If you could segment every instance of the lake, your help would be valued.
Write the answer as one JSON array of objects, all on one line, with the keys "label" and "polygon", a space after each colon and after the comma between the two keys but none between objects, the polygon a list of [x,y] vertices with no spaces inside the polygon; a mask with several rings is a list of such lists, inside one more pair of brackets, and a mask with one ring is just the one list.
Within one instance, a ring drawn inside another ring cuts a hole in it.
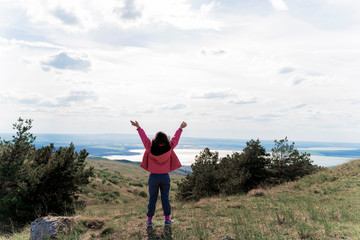
[{"label": "lake", "polygon": [[[322,156],[317,155],[313,155],[309,158],[314,161],[313,163],[317,165],[327,167],[331,167],[345,163],[354,159],[355,158],[344,157]],[[195,156],[199,154],[202,149],[175,149],[176,154],[183,165],[191,165],[195,160]],[[127,160],[135,162],[141,162],[144,151],[143,149],[134,149],[129,152],[134,153],[137,155],[112,155],[104,156],[102,157],[111,160]],[[219,157],[224,157],[229,154],[230,156],[234,151],[232,150],[210,150],[219,152]],[[304,149],[301,150],[304,151]]]},{"label": "lake", "polygon": [[[128,160],[138,162],[142,160],[143,146],[142,142],[137,134],[33,134],[37,137],[35,143],[36,147],[45,146],[52,142],[57,147],[62,147],[67,146],[72,142],[75,146],[77,151],[85,149],[90,153],[89,157],[96,158],[104,158],[114,160]],[[360,158],[360,143],[326,142],[300,141],[295,141],[295,147],[302,152],[307,152],[311,154],[311,159],[318,165],[328,167],[336,166],[351,160]],[[179,144],[175,150],[180,160],[183,165],[189,165],[194,162],[195,156],[199,154],[204,148],[208,148],[212,151],[218,151],[221,158],[235,151],[239,152],[245,147],[248,140],[244,139],[203,138],[181,137]],[[274,146],[274,140],[260,140],[261,144],[269,153]],[[9,140],[12,138],[12,134],[0,134],[1,139]],[[294,142],[290,138],[289,143]],[[149,135],[150,138],[154,137]]]}]

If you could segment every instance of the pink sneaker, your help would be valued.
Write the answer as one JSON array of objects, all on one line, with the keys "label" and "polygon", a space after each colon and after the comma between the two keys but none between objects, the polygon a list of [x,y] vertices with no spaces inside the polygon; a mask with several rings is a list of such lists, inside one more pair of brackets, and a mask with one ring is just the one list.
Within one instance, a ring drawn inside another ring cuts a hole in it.
[{"label": "pink sneaker", "polygon": [[146,222],[146,226],[149,227],[153,226],[152,225],[152,220],[147,220]]},{"label": "pink sneaker", "polygon": [[174,221],[170,219],[165,219],[164,225],[167,226],[169,226],[174,223]]}]

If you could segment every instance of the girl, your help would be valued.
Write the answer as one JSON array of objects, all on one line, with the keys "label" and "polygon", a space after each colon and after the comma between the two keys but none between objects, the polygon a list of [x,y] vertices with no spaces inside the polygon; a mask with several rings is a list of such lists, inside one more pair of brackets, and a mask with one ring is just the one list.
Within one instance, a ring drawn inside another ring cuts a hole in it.
[{"label": "girl", "polygon": [[142,162],[140,166],[147,171],[150,172],[148,184],[149,188],[149,200],[147,214],[148,218],[146,224],[148,227],[152,227],[152,217],[154,217],[159,188],[161,192],[161,199],[163,211],[165,218],[165,226],[170,226],[173,222],[170,217],[171,207],[169,200],[170,181],[169,172],[170,172],[181,167],[180,161],[173,150],[177,145],[183,129],[187,126],[187,122],[182,122],[179,128],[176,132],[173,138],[169,141],[169,137],[163,132],[158,132],[152,141],[148,138],[144,130],[142,129],[137,121],[130,121],[132,125],[136,127],[140,137],[146,150],[143,157]]}]

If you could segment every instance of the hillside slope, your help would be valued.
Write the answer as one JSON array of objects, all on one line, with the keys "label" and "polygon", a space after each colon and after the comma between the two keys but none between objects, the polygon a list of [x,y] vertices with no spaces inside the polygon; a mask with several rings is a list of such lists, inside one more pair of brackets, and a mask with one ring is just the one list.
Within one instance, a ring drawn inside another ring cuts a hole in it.
[{"label": "hillside slope", "polygon": [[[169,228],[163,227],[163,219],[160,200],[154,219],[155,226],[151,229],[145,228],[147,199],[147,173],[134,164],[95,159],[88,159],[89,164],[95,167],[97,175],[88,186],[81,197],[88,204],[84,210],[79,210],[77,214],[82,216],[78,224],[74,229],[71,236],[64,236],[63,239],[335,239],[360,239],[360,160],[353,161],[330,170],[326,170],[299,180],[268,189],[256,189],[246,195],[222,196],[202,199],[198,202],[180,202],[175,200],[176,182],[180,181],[181,175],[172,174],[172,189],[171,193],[172,216],[176,223]],[[13,239],[27,239],[22,237],[29,231],[25,230],[22,234],[14,234]]]}]

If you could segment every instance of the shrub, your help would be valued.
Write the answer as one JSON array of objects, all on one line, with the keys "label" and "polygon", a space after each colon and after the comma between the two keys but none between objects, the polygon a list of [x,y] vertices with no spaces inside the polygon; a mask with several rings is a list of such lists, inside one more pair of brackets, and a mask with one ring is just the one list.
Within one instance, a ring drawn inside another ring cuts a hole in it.
[{"label": "shrub", "polygon": [[191,166],[192,170],[192,174],[188,174],[178,185],[178,190],[175,196],[180,200],[197,200],[201,198],[219,194],[232,194],[245,193],[261,185],[271,185],[294,180],[317,171],[321,168],[312,164],[309,153],[301,153],[294,147],[294,143],[290,145],[287,142],[287,138],[279,141],[275,140],[275,147],[273,148],[271,157],[260,143],[259,139],[255,140],[251,140],[246,143],[246,146],[241,153],[235,152],[231,155],[219,159],[217,152],[212,152],[207,148],[200,152]]},{"label": "shrub", "polygon": [[110,235],[114,232],[114,228],[112,227],[107,227],[103,229],[100,235],[102,237],[104,237]]},{"label": "shrub", "polygon": [[190,200],[195,199],[197,200],[203,197],[214,195],[220,193],[220,186],[218,185],[219,181],[218,182],[219,175],[218,171],[219,167],[218,160],[219,162],[218,152],[212,152],[206,147],[199,155],[195,157],[195,163],[191,164],[192,171],[192,175],[188,174],[178,185],[177,198],[183,200]]},{"label": "shrub", "polygon": [[109,178],[108,181],[116,185],[120,183],[119,182],[116,178]]},{"label": "shrub", "polygon": [[[13,222],[20,224],[25,223],[38,217],[50,214],[56,214],[61,215],[74,213],[77,201],[77,195],[81,190],[82,185],[89,183],[89,177],[93,175],[93,168],[86,168],[85,160],[88,155],[87,150],[82,150],[78,153],[72,143],[67,147],[61,147],[55,150],[54,143],[37,149],[33,144],[35,137],[29,131],[31,128],[32,120],[24,120],[19,118],[18,122],[12,126],[18,131],[11,141],[1,140],[0,145],[0,225],[5,226],[9,223],[9,219]],[[83,202],[78,204],[83,206]]]},{"label": "shrub", "polygon": [[116,201],[120,196],[120,193],[117,191],[114,191],[110,192],[103,192],[99,194],[98,195],[98,196],[102,202],[103,202],[107,203]]},{"label": "shrub", "polygon": [[261,183],[265,181],[269,178],[270,174],[267,168],[270,162],[271,161],[267,158],[268,154],[266,152],[265,148],[261,145],[259,140],[251,140],[246,143],[247,146],[243,149],[242,153],[234,152],[230,157],[229,155],[221,159],[220,163],[221,185],[221,191],[226,194],[234,194],[242,192],[246,192],[256,187]]},{"label": "shrub", "polygon": [[148,197],[148,195],[145,191],[141,191],[137,194],[140,196],[146,198]]},{"label": "shrub", "polygon": [[271,163],[270,167],[273,173],[273,178],[271,181],[274,183],[280,183],[288,181],[292,181],[315,172],[316,172],[322,169],[319,166],[311,164],[314,162],[310,158],[310,154],[305,152],[306,153],[300,153],[295,147],[295,143],[289,144],[286,136],[285,139],[275,140],[275,146],[272,150],[271,159]]},{"label": "shrub", "polygon": [[134,182],[130,182],[129,185],[132,186],[143,187],[143,184],[141,183]]}]

